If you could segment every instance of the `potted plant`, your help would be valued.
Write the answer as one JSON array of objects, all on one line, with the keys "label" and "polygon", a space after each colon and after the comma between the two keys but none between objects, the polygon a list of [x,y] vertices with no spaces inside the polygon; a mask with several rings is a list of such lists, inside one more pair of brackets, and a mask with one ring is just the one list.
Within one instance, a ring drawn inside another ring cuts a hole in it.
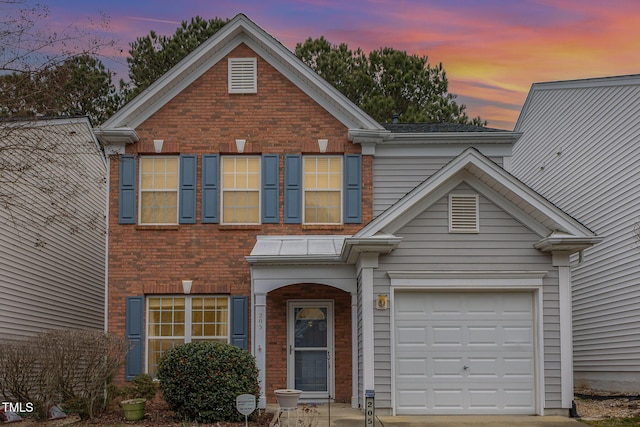
[{"label": "potted plant", "polygon": [[302,392],[301,390],[291,389],[278,389],[274,391],[280,408],[296,408],[300,396]]},{"label": "potted plant", "polygon": [[120,406],[123,408],[125,419],[129,421],[134,421],[142,419],[144,416],[147,399],[153,399],[157,391],[157,387],[151,376],[147,374],[139,374],[132,380],[130,385],[124,387],[123,394],[127,400],[120,401]]},{"label": "potted plant", "polygon": [[146,399],[142,398],[135,398],[121,401],[120,404],[124,411],[124,415],[126,420],[131,421],[141,420],[144,416],[146,403]]}]

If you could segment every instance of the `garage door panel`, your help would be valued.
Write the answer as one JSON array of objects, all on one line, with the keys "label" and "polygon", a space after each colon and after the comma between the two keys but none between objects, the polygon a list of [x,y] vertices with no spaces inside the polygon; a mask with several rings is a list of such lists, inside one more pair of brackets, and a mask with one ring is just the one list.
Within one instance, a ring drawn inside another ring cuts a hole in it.
[{"label": "garage door panel", "polygon": [[[396,410],[398,414],[490,414],[494,413],[535,414],[533,301],[532,293],[464,292],[424,292],[396,292],[394,326],[396,341],[395,351],[396,369]],[[411,310],[404,310],[405,302],[410,306]]]}]

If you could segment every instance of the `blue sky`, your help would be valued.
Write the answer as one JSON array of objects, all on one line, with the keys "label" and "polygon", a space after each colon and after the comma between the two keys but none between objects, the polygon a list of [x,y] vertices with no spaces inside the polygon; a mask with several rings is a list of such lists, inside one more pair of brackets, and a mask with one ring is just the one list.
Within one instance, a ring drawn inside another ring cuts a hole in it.
[{"label": "blue sky", "polygon": [[385,46],[427,56],[432,64],[442,62],[447,73],[450,92],[458,95],[458,102],[465,104],[471,117],[479,115],[493,127],[512,129],[532,83],[539,82],[640,73],[640,1],[634,0],[453,0],[446,2],[431,0],[354,0],[350,1],[320,0],[180,0],[83,0],[41,0],[50,10],[48,26],[55,30],[70,25],[85,26],[91,19],[95,24],[103,13],[110,21],[103,34],[117,41],[117,48],[107,53],[105,65],[123,74],[126,69],[126,59],[129,43],[153,30],[161,34],[172,35],[179,23],[198,15],[204,18],[231,18],[240,12],[245,14],[290,49],[307,38],[324,36],[332,43],[346,43],[353,49],[360,47],[367,51]]}]

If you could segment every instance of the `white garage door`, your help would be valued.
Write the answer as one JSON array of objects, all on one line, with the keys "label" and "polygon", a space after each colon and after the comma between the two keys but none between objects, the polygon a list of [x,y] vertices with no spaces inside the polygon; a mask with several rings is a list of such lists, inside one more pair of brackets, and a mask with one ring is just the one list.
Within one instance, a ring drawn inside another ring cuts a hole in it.
[{"label": "white garage door", "polygon": [[531,293],[517,292],[395,292],[395,365],[396,413],[401,414],[535,414],[533,299]]}]

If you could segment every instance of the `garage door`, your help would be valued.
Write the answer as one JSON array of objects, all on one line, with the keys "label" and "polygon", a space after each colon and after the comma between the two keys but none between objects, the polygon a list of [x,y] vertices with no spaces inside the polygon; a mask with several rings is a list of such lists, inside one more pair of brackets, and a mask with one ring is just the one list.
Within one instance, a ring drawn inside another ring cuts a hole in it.
[{"label": "garage door", "polygon": [[394,312],[396,413],[402,414],[535,414],[533,297],[531,293],[518,292],[396,292]]}]

